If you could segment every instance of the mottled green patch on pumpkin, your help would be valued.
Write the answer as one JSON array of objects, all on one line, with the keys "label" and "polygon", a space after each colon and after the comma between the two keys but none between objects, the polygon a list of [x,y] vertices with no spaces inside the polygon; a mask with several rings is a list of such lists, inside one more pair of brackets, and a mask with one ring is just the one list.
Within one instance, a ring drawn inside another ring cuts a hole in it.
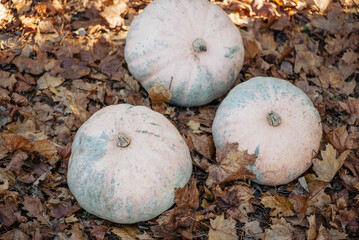
[{"label": "mottled green patch on pumpkin", "polygon": [[256,178],[256,179],[252,181],[257,182],[261,182],[265,180],[265,178],[266,178],[264,173],[260,171],[260,169],[256,167],[255,168],[257,160],[259,160],[259,159],[258,157],[255,161],[254,165],[246,166],[246,170],[247,169],[251,171],[255,174]]},{"label": "mottled green patch on pumpkin", "polygon": [[226,54],[225,53],[225,58],[228,58],[233,59],[234,55],[236,55],[240,48],[240,46],[236,45],[238,46],[230,47],[225,48],[228,50]]}]

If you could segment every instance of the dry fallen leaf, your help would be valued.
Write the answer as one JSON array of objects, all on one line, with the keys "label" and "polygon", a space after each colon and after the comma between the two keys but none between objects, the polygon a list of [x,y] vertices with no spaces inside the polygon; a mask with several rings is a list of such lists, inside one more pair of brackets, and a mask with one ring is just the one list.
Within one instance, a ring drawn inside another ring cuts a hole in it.
[{"label": "dry fallen leaf", "polygon": [[191,119],[186,125],[193,131],[194,134],[203,132],[200,129],[200,123]]},{"label": "dry fallen leaf", "polygon": [[109,24],[110,28],[115,28],[115,27],[123,25],[124,21],[124,20],[121,16],[121,15],[127,8],[126,1],[121,1],[117,4],[109,5],[110,6],[105,6],[103,12],[100,13],[101,16],[106,19],[106,20]]},{"label": "dry fallen leaf", "polygon": [[38,80],[37,83],[38,89],[42,90],[47,88],[51,87],[55,88],[61,85],[65,80],[63,77],[56,77],[52,76],[47,72],[41,76]]},{"label": "dry fallen leaf", "polygon": [[275,196],[266,196],[262,198],[261,203],[265,206],[263,207],[270,208],[271,210],[271,216],[276,216],[280,217],[284,216],[285,217],[293,216],[296,214],[292,211],[293,207],[293,206],[290,201],[289,201],[285,198],[276,194]]},{"label": "dry fallen leaf", "polygon": [[347,126],[345,125],[341,126],[343,127],[336,128],[331,131],[327,134],[327,138],[330,144],[333,145],[334,148],[340,151],[344,151],[346,148],[346,144],[348,137]]},{"label": "dry fallen leaf", "polygon": [[14,74],[10,75],[10,73],[5,71],[0,70],[0,87],[7,89],[12,92],[17,81]]},{"label": "dry fallen leaf", "polygon": [[175,197],[174,201],[176,205],[174,208],[162,213],[156,221],[159,225],[151,227],[152,232],[154,233],[154,237],[165,238],[169,239],[174,238],[181,236],[187,239],[192,239],[192,229],[195,222],[195,216],[197,209],[199,206],[199,192],[197,188],[197,181],[192,177],[189,182],[182,188],[175,189]]},{"label": "dry fallen leaf", "polygon": [[350,210],[339,210],[339,214],[336,218],[341,222],[342,226],[345,226],[348,231],[348,232],[357,233],[359,232],[359,212],[358,208],[354,208]]},{"label": "dry fallen leaf", "polygon": [[8,134],[4,136],[1,136],[0,134],[0,149],[4,148],[7,152],[13,152],[17,150],[21,150],[31,152],[32,148],[32,146],[31,142],[27,139],[23,137],[12,134]]},{"label": "dry fallen leaf", "polygon": [[223,239],[230,240],[238,240],[238,237],[236,233],[236,222],[231,218],[225,219],[223,214],[219,216],[217,216],[214,220],[210,218],[210,223],[212,228],[209,230],[208,237],[209,240],[225,240]]},{"label": "dry fallen leaf", "polygon": [[83,224],[79,223],[74,223],[76,224],[73,224],[70,231],[69,232],[71,233],[71,237],[69,238],[66,237],[68,236],[64,236],[67,238],[64,239],[73,240],[88,240],[88,237],[86,233],[85,235],[84,228]]},{"label": "dry fallen leaf", "polygon": [[322,88],[328,88],[330,85],[330,87],[338,89],[343,88],[345,83],[341,76],[340,72],[335,68],[334,67],[330,67],[320,66],[320,73],[318,77],[319,78],[320,86],[324,87]]},{"label": "dry fallen leaf", "polygon": [[136,226],[128,226],[124,225],[126,226],[117,227],[113,227],[109,230],[121,239],[126,240],[135,240],[140,234],[141,233],[138,227]]},{"label": "dry fallen leaf", "polygon": [[163,103],[167,102],[170,102],[171,96],[172,96],[170,90],[165,89],[163,85],[156,83],[155,82],[154,86],[149,89],[148,92],[150,98],[152,103],[152,105],[156,111],[159,110],[160,112],[164,111],[165,104]]},{"label": "dry fallen leaf", "polygon": [[184,208],[188,208],[197,209],[199,206],[199,192],[197,188],[197,181],[193,178],[192,177],[188,184],[186,184],[183,188],[175,189],[175,197],[174,202],[176,203],[177,207]]},{"label": "dry fallen leaf", "polygon": [[247,169],[247,166],[253,165],[256,159],[255,155],[249,154],[245,151],[238,151],[238,142],[233,144],[228,144],[221,150],[217,150],[217,164],[214,164],[207,169],[209,175],[206,182],[207,186],[211,186],[214,184],[219,184],[235,180],[244,179],[255,179],[255,174],[251,171]]},{"label": "dry fallen leaf", "polygon": [[321,12],[324,12],[326,10],[329,5],[331,1],[332,0],[314,0],[315,5],[318,7]]},{"label": "dry fallen leaf", "polygon": [[225,211],[226,215],[231,217],[242,222],[248,222],[249,220],[248,213],[252,213],[256,211],[255,210],[252,204],[255,198],[253,194],[255,192],[253,188],[251,188],[243,183],[239,183],[230,187],[228,187],[223,190],[217,185],[215,189],[214,188],[215,201],[213,204],[215,207]]},{"label": "dry fallen leaf", "polygon": [[302,69],[307,74],[312,72],[316,69],[323,65],[323,57],[318,55],[314,52],[310,50],[303,44],[304,45],[297,45],[295,46],[296,54],[294,70],[296,73],[300,73]]},{"label": "dry fallen leaf", "polygon": [[28,157],[28,156],[25,152],[21,151],[17,151],[15,155],[13,156],[12,157],[10,163],[6,166],[5,170],[8,171],[14,171],[18,174],[19,174],[21,169],[24,164],[24,159],[25,161]]},{"label": "dry fallen leaf", "polygon": [[214,149],[215,149],[212,136],[204,134],[202,135],[193,134],[192,132],[189,132],[188,136],[191,138],[193,144],[196,151],[201,154],[205,157],[209,159],[211,159],[213,154],[214,154]]},{"label": "dry fallen leaf", "polygon": [[43,224],[45,225],[49,224],[50,220],[49,216],[46,214],[46,210],[39,197],[36,197],[26,196],[25,195],[22,209],[26,211],[27,211],[27,216],[32,217],[34,217]]},{"label": "dry fallen leaf", "polygon": [[316,218],[315,215],[311,215],[307,217],[307,218],[309,224],[309,228],[306,232],[306,234],[307,240],[316,240],[317,238],[316,222]]},{"label": "dry fallen leaf", "polygon": [[341,240],[348,239],[346,234],[337,230],[338,229],[328,229],[326,228],[322,225],[320,225],[318,232],[318,234],[316,240],[325,240],[329,239],[334,240]]},{"label": "dry fallen leaf", "polygon": [[348,150],[344,151],[337,159],[337,153],[336,151],[331,144],[327,144],[326,146],[326,150],[325,151],[321,151],[321,155],[323,159],[324,160],[320,160],[317,158],[313,159],[313,169],[317,174],[318,176],[318,180],[326,182],[330,182],[338,171],[342,166],[350,151]]},{"label": "dry fallen leaf", "polygon": [[137,236],[138,239],[141,240],[156,240],[150,236],[147,232],[145,232],[142,234]]},{"label": "dry fallen leaf", "polygon": [[261,229],[259,221],[255,220],[257,221],[247,222],[246,222],[243,228],[243,229],[246,233],[246,236],[249,237],[254,237],[255,239],[259,239],[262,235],[263,234],[263,230]]},{"label": "dry fallen leaf", "polygon": [[299,196],[294,193],[292,194],[293,198],[291,198],[289,199],[293,206],[294,211],[296,212],[300,222],[305,218],[307,212],[309,195],[299,195]]},{"label": "dry fallen leaf", "polygon": [[129,85],[131,89],[135,91],[137,93],[139,92],[140,88],[139,82],[133,78],[133,77],[128,74],[125,74],[124,78],[123,76],[123,81]]},{"label": "dry fallen leaf", "polygon": [[306,216],[307,215],[314,213],[317,209],[322,209],[328,205],[331,201],[331,197],[327,194],[325,192],[325,188],[330,186],[330,184],[326,182],[321,181],[313,174],[309,174],[305,175],[305,180],[306,180],[310,195],[310,197],[308,200],[308,207],[306,212]]},{"label": "dry fallen leaf", "polygon": [[4,23],[5,23],[11,20],[13,16],[12,15],[10,9],[7,9],[1,2],[0,4],[0,26]]},{"label": "dry fallen leaf", "polygon": [[13,229],[9,231],[8,231],[0,236],[0,239],[3,240],[26,240],[30,239],[28,235],[27,235],[23,232],[18,229]]},{"label": "dry fallen leaf", "polygon": [[40,156],[42,156],[48,159],[50,164],[52,166],[56,164],[56,163],[60,158],[57,151],[56,146],[54,143],[49,140],[45,139],[43,140],[39,140],[34,142],[33,147],[33,151],[34,151],[40,154]]},{"label": "dry fallen leaf", "polygon": [[266,229],[264,234],[262,237],[263,240],[292,240],[294,236],[294,229],[290,223],[286,222],[287,221],[283,218],[278,219],[274,218],[272,219],[273,223],[271,226],[271,229]]}]

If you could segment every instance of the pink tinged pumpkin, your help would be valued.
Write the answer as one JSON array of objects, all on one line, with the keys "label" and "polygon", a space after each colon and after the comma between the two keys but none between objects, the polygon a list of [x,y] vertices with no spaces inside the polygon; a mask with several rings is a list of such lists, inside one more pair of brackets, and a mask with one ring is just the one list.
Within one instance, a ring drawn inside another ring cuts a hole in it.
[{"label": "pink tinged pumpkin", "polygon": [[269,77],[256,77],[234,87],[222,102],[217,110],[212,129],[215,146],[220,149],[228,143],[238,142],[238,149],[242,151],[246,150],[251,154],[255,154],[257,158],[254,165],[246,167],[253,171],[256,176],[255,182],[266,185],[275,185],[286,184],[297,178],[307,170],[312,165],[312,159],[318,151],[322,135],[321,119],[318,112],[306,94],[294,85],[287,81]]},{"label": "pink tinged pumpkin", "polygon": [[160,114],[142,106],[134,106],[126,104],[107,106],[97,112],[83,124],[76,134],[72,147],[72,152],[69,162],[67,177],[68,186],[80,205],[87,211],[101,218],[119,223],[128,224],[149,220],[159,215],[173,205],[174,197],[174,189],[183,187],[189,180],[192,170],[192,163],[189,150],[182,137],[170,121]]},{"label": "pink tinged pumpkin", "polygon": [[198,106],[206,104],[226,93],[233,84],[243,64],[244,56],[243,42],[239,30],[233,24],[227,14],[219,7],[206,0],[157,0],[152,2],[136,17],[132,23],[126,39],[125,56],[129,70],[147,91],[156,83],[163,85],[166,89],[170,89],[172,94],[171,103],[181,106]]}]

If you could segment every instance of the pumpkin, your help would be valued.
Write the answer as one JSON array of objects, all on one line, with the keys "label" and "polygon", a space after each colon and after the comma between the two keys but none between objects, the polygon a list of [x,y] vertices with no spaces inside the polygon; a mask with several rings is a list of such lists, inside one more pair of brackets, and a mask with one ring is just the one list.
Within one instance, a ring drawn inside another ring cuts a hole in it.
[{"label": "pumpkin", "polygon": [[322,136],[321,120],[318,112],[309,98],[304,92],[289,82],[284,80],[268,77],[255,77],[233,88],[221,103],[216,113],[212,129],[215,146],[221,150],[228,143],[238,143],[238,150],[253,154],[257,157],[254,165],[246,167],[256,175],[256,183],[267,185],[276,185],[285,184],[297,178],[311,166],[312,159],[318,150]]},{"label": "pumpkin", "polygon": [[239,30],[235,27],[226,13],[219,7],[206,0],[157,0],[150,3],[133,21],[126,37],[125,56],[129,71],[142,85],[147,91],[157,83],[163,85],[166,89],[170,89],[172,96],[170,103],[181,106],[198,106],[206,104],[226,93],[233,84],[243,64],[244,56],[244,50],[241,36]]},{"label": "pumpkin", "polygon": [[80,128],[76,134],[73,142],[71,156],[69,161],[67,177],[68,186],[80,205],[88,212],[97,216],[114,222],[128,224],[151,219],[157,216],[172,206],[174,199],[174,189],[183,187],[189,180],[192,169],[192,163],[189,150],[182,137],[170,121],[160,114],[146,107],[120,104],[103,108],[90,117]]}]

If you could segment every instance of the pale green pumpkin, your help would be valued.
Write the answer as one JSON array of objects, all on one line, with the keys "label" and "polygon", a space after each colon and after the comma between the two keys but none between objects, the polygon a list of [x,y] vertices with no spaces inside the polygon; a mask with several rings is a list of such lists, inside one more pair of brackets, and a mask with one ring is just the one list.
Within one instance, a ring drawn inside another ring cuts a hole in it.
[{"label": "pale green pumpkin", "polygon": [[302,90],[287,81],[269,77],[256,77],[240,84],[233,88],[219,106],[213,123],[212,130],[215,146],[220,149],[224,148],[227,143],[238,143],[238,149],[257,156],[255,165],[246,167],[254,172],[257,183],[268,185],[277,185],[289,183],[305,172],[312,165],[312,159],[318,151],[322,135],[321,119],[318,112],[309,98]]},{"label": "pale green pumpkin", "polygon": [[156,83],[163,85],[166,89],[170,89],[172,94],[171,103],[181,106],[198,106],[206,104],[219,97],[223,96],[233,84],[243,64],[244,56],[244,50],[241,36],[239,30],[233,24],[226,13],[222,9],[206,0],[154,0],[133,21],[126,39],[125,56],[129,70],[147,91]]},{"label": "pale green pumpkin", "polygon": [[101,218],[120,223],[126,224],[149,220],[157,216],[172,206],[174,202],[174,189],[183,187],[188,181],[191,175],[192,163],[189,150],[178,130],[162,115],[143,106],[133,106],[126,104],[107,106],[97,112],[83,124],[76,134],[72,147],[72,151],[69,163],[67,177],[68,186],[80,205],[87,211]]}]

